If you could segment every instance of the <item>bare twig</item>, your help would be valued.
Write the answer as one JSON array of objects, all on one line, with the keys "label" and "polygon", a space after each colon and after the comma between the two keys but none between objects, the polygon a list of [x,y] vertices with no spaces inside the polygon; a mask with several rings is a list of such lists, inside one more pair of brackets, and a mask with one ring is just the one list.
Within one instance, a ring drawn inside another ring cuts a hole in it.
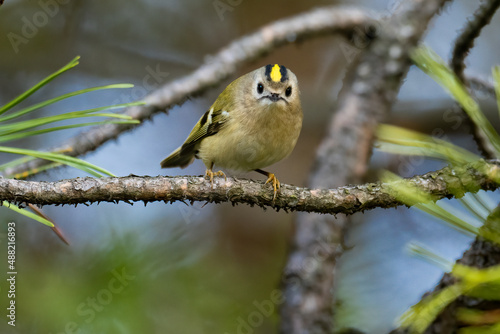
[{"label": "bare twig", "polygon": [[467,55],[474,45],[475,40],[480,34],[483,28],[488,25],[496,11],[500,5],[500,0],[486,0],[476,11],[471,18],[466,21],[467,22],[460,35],[458,36],[453,49],[452,58],[450,62],[452,68],[456,75],[463,81],[465,80],[464,74],[465,64],[464,62]]},{"label": "bare twig", "polygon": [[[237,67],[261,57],[275,49],[283,45],[329,34],[337,34],[352,35],[355,27],[361,26],[375,21],[366,13],[360,9],[333,6],[315,9],[309,12],[275,22],[263,27],[254,33],[243,37],[233,42],[209,59],[206,63],[190,74],[166,84],[150,94],[144,99],[147,105],[128,108],[124,113],[138,120],[145,120],[160,112],[182,103],[190,96],[201,94],[213,86],[218,84],[228,77],[236,72]],[[59,147],[53,149],[53,151],[60,151],[71,156],[78,156],[94,150],[109,140],[117,137],[122,133],[135,127],[137,125],[108,124],[92,128],[70,139]],[[48,163],[44,160],[37,159],[10,169],[6,169],[4,175],[12,175],[35,169]]]},{"label": "bare twig", "polygon": [[[338,109],[335,113],[329,128],[328,134],[320,146],[316,160],[316,167],[312,174],[310,188],[333,187],[346,184],[362,182],[371,150],[374,133],[378,122],[384,119],[388,114],[410,65],[408,53],[420,40],[430,20],[440,9],[447,0],[428,0],[426,1],[406,1],[401,4],[396,13],[382,22],[377,36],[361,55],[359,59],[349,71],[339,98]],[[288,334],[311,333],[334,333],[333,318],[333,296],[336,260],[342,251],[343,230],[347,220],[344,216],[336,220],[329,216],[309,215],[298,215],[294,246],[285,270],[284,287],[285,300],[281,308],[281,331]]]},{"label": "bare twig", "polygon": [[484,78],[478,75],[467,74],[466,77],[467,82],[469,83],[471,88],[476,91],[479,91],[491,97],[492,98],[496,98],[495,91],[493,83],[486,78]]},{"label": "bare twig", "polygon": [[[332,214],[351,214],[377,208],[388,208],[403,205],[386,193],[391,184],[371,183],[355,186],[344,186],[333,189],[309,189],[282,184],[280,194],[273,203],[273,190],[262,181],[228,178],[216,178],[213,190],[208,180],[201,176],[151,177],[128,176],[124,177],[92,178],[88,177],[63,180],[54,182],[7,179],[0,178],[0,202],[5,200],[11,203],[22,204],[28,203],[42,205],[82,204],[98,202],[146,202],[160,201],[167,202],[184,201],[221,202],[242,203],[264,207],[271,207],[277,210],[299,211]],[[484,176],[500,173],[500,163],[496,161],[487,164],[482,162],[461,167],[447,167],[437,171],[406,179],[412,184],[431,194],[436,200],[451,196],[459,197],[468,192],[476,192],[481,189],[486,190],[495,190],[499,186]]]},{"label": "bare twig", "polygon": [[[464,74],[465,65],[464,61],[470,50],[474,45],[475,40],[480,34],[482,30],[491,20],[491,19],[500,5],[500,0],[486,0],[476,11],[471,18],[467,20],[467,22],[460,35],[457,37],[450,62],[451,67],[460,80],[468,87],[470,83],[466,81]],[[469,121],[472,128],[472,132],[474,139],[477,144],[479,149],[485,158],[492,159],[497,157],[496,151],[482,130],[471,121]],[[480,87],[484,87],[483,83]],[[477,85],[477,81],[474,83]]]}]

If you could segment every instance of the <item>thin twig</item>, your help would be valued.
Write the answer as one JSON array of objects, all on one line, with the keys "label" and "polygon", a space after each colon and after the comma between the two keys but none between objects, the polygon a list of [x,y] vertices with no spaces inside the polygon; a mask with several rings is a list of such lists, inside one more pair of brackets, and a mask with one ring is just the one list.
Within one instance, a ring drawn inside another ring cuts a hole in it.
[{"label": "thin twig", "polygon": [[460,34],[456,39],[450,63],[451,66],[456,75],[463,81],[465,80],[464,74],[465,64],[465,59],[474,45],[475,40],[480,34],[483,28],[490,23],[493,16],[500,5],[500,0],[486,0],[467,21],[465,26]]},{"label": "thin twig", "polygon": [[[480,34],[483,28],[488,25],[496,11],[500,5],[500,0],[486,0],[466,22],[467,22],[461,33],[456,39],[450,62],[451,67],[460,80],[467,86],[470,84],[464,75],[465,63],[465,59],[474,45],[475,40]],[[470,121],[473,136],[478,148],[482,153],[485,158],[490,159],[496,158],[497,154],[487,137],[481,129],[476,126],[474,122]],[[484,88],[484,84],[479,86]],[[474,84],[478,84],[477,80]]]},{"label": "thin twig", "polygon": [[[335,6],[329,6],[312,10],[287,19],[277,21],[263,27],[254,33],[243,37],[231,43],[209,59],[206,63],[190,74],[166,84],[148,95],[144,100],[148,105],[131,107],[125,110],[124,114],[141,121],[151,118],[154,114],[165,111],[174,106],[183,103],[188,97],[201,94],[210,88],[220,83],[228,77],[235,74],[237,67],[262,57],[280,46],[330,34],[341,34],[351,36],[356,27],[368,25],[375,20],[364,11],[359,9]],[[140,125],[109,124],[95,127],[70,139],[51,151],[60,151],[71,156],[78,156],[94,150],[109,140],[117,137],[122,133]],[[37,159],[5,170],[4,175],[11,175],[20,174],[28,170],[35,170],[49,162]]]},{"label": "thin twig", "polygon": [[[280,193],[274,202],[272,188],[262,181],[230,178],[215,178],[213,190],[210,183],[202,176],[151,177],[128,176],[122,177],[90,178],[92,177],[68,179],[54,182],[17,180],[0,178],[0,202],[4,200],[15,204],[57,205],[72,204],[83,204],[105,202],[118,203],[119,201],[134,202],[141,201],[146,203],[155,201],[172,202],[176,201],[223,202],[240,203],[272,208],[278,210],[313,212],[327,214],[351,214],[377,208],[389,208],[403,205],[387,193],[392,183],[371,183],[354,186],[344,186],[333,189],[311,189],[282,184]],[[411,185],[416,186],[429,193],[437,200],[443,198],[460,197],[467,192],[476,192],[481,189],[486,190],[496,190],[498,186],[484,175],[500,174],[500,162],[494,160],[488,164],[481,162],[460,167],[446,167],[440,170],[407,179]]]},{"label": "thin twig", "polygon": [[465,76],[466,80],[470,85],[470,86],[473,90],[481,92],[486,95],[487,95],[492,98],[496,98],[496,96],[494,86],[492,82],[486,78],[482,77],[478,75],[474,75],[469,73]]}]

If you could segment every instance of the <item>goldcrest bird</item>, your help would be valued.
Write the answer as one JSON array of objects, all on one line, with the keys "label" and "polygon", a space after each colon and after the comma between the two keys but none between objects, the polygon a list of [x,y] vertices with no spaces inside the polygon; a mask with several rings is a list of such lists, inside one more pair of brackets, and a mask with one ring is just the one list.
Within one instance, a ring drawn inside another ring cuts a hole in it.
[{"label": "goldcrest bird", "polygon": [[281,184],[274,174],[261,169],[282,160],[290,154],[295,146],[301,130],[303,117],[299,94],[298,82],[294,73],[285,67],[276,64],[262,67],[240,77],[228,85],[210,108],[201,118],[195,126],[184,143],[161,162],[161,168],[185,167],[192,163],[195,158],[202,160],[207,169],[205,174],[213,185],[213,176],[226,176],[222,171],[213,172],[214,165],[227,169],[245,171],[256,171],[268,177],[266,184],[272,182],[274,192],[273,201]]}]

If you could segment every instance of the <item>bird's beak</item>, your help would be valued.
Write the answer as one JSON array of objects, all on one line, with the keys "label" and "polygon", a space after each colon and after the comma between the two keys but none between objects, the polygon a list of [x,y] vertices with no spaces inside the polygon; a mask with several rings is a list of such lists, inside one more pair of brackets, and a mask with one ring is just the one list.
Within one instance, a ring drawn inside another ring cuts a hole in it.
[{"label": "bird's beak", "polygon": [[278,94],[276,93],[270,93],[272,94],[265,96],[269,99],[274,102],[276,102],[280,100],[281,99],[285,100]]}]

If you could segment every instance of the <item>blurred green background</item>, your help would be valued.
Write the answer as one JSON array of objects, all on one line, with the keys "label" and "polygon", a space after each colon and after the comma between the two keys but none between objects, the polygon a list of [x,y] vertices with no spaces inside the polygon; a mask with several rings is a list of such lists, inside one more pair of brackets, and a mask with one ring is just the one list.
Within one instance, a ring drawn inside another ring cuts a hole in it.
[{"label": "blurred green background", "polygon": [[[47,227],[0,208],[0,263],[0,300],[3,310],[7,305],[7,259],[6,233],[8,221],[16,222],[17,246],[16,328],[0,322],[0,333],[276,333],[278,321],[275,298],[293,231],[294,214],[241,206],[202,204],[134,204],[45,207],[44,212],[56,220],[72,244],[66,247]],[[334,4],[355,5],[389,14],[396,1],[222,1],[232,8],[220,15],[214,7],[215,1],[51,1],[6,0],[0,8],[0,104],[4,104],[76,56],[81,55],[80,65],[47,86],[26,101],[26,105],[75,90],[99,85],[124,82],[136,84],[133,89],[98,92],[66,100],[42,111],[45,115],[140,99],[155,87],[190,73],[229,42],[273,21],[320,6]],[[193,125],[228,83],[244,73],[269,63],[280,63],[292,69],[299,79],[305,116],[303,131],[293,155],[270,168],[284,183],[305,186],[317,147],[333,110],[343,75],[353,56],[345,53],[346,40],[330,36],[284,47],[238,70],[237,74],[203,96],[193,98],[118,138],[83,158],[118,175],[201,175],[205,168],[199,161],[184,169],[160,170],[159,162],[183,142]],[[410,240],[420,240],[451,260],[458,257],[471,239],[406,209],[397,209],[355,215],[346,242],[352,248],[342,257],[339,280],[338,321],[343,325],[361,328],[370,333],[385,333],[392,327],[394,319],[436,283],[442,272],[431,265],[409,257],[404,247]],[[474,151],[467,127],[442,89],[416,69],[412,68],[395,105],[391,122],[429,133],[440,129],[450,139]],[[476,3],[463,0],[454,2],[433,23],[425,42],[444,58],[449,58],[451,42],[467,16],[475,10]],[[498,63],[499,19],[494,17],[492,24],[486,28],[467,61],[475,72],[489,75],[491,66]],[[388,168],[404,176],[426,172],[440,167],[438,162],[390,156],[376,152],[372,159],[371,181],[379,168]],[[42,149],[54,147],[80,130],[68,131],[15,142],[15,146]],[[68,168],[59,168],[37,176],[35,180],[54,180],[84,176],[82,172]],[[494,101],[479,95],[485,113],[496,114]],[[256,173],[235,175],[250,178],[263,178]],[[0,163],[9,161],[13,156],[0,155]],[[144,81],[153,72],[157,73],[154,81]]]}]

